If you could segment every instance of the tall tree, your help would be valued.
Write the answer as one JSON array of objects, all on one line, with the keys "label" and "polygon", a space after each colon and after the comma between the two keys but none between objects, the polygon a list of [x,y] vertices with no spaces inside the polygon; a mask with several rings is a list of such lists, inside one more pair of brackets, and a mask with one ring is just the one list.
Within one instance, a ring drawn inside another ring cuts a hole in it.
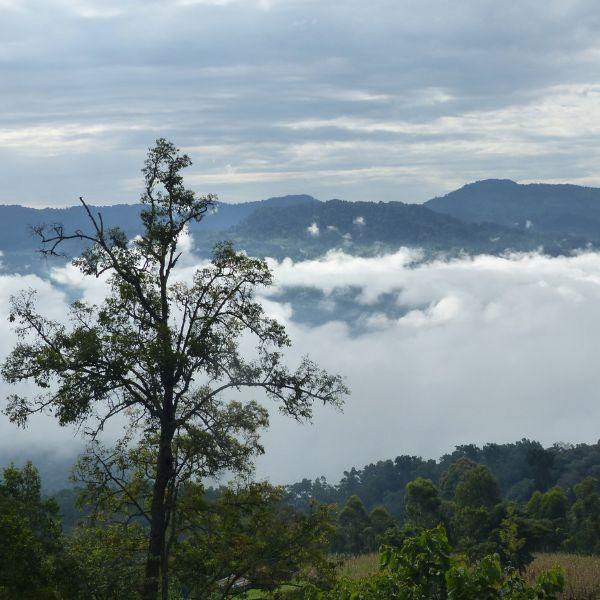
[{"label": "tall tree", "polygon": [[577,553],[590,554],[600,554],[600,495],[598,491],[598,480],[593,477],[587,477],[572,488],[576,498],[568,513],[570,535],[565,544],[566,548]]},{"label": "tall tree", "polygon": [[[61,225],[37,228],[46,255],[58,254],[65,241],[87,242],[88,248],[73,262],[85,276],[108,276],[108,294],[99,304],[73,302],[67,324],[46,319],[36,309],[34,292],[26,291],[13,298],[10,316],[21,339],[3,364],[2,375],[9,384],[32,379],[42,391],[32,399],[14,394],[8,398],[7,414],[16,423],[24,426],[30,413],[50,410],[61,424],[87,425],[93,439],[116,414],[126,418],[125,440],[142,434],[152,468],[147,471],[150,490],[149,505],[137,507],[148,524],[149,536],[142,597],[146,600],[157,598],[162,581],[162,598],[168,595],[167,564],[167,533],[177,498],[178,478],[182,472],[193,473],[195,466],[203,466],[201,474],[225,468],[260,451],[255,430],[266,424],[266,411],[257,403],[233,404],[222,395],[247,387],[260,389],[279,403],[283,412],[298,420],[310,419],[314,400],[338,406],[347,391],[340,376],[330,376],[306,357],[295,372],[283,365],[282,349],[291,343],[282,325],[264,314],[262,305],[254,299],[255,288],[271,285],[272,275],[265,262],[236,252],[228,242],[216,246],[211,265],[197,270],[190,284],[178,276],[177,269],[188,224],[202,219],[214,204],[214,196],[198,197],[184,186],[181,171],[191,164],[189,157],[162,138],[149,151],[143,170],[145,186],[141,216],[142,234],[130,240],[120,228],[106,228],[102,219],[81,200],[89,218],[91,231],[66,232]],[[251,357],[245,356],[239,345],[253,335],[257,352]]]},{"label": "tall tree", "polygon": [[438,495],[438,491],[431,480],[419,477],[406,485],[405,504],[405,509],[408,520],[411,524],[421,528],[428,528],[436,526],[443,521],[442,516],[442,502]]},{"label": "tall tree", "polygon": [[358,496],[352,495],[347,501],[339,513],[337,521],[337,527],[336,538],[334,541],[334,547],[336,551],[354,554],[360,554],[369,550],[373,539],[373,533],[369,516],[365,509],[364,505]]}]

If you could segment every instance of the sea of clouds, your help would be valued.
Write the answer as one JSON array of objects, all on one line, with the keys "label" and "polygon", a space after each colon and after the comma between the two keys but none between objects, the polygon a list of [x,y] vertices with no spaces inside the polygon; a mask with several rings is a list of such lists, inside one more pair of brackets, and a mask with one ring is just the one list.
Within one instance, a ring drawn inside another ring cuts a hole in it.
[{"label": "sea of clouds", "polygon": [[[343,374],[351,391],[342,413],[328,407],[316,407],[313,424],[299,424],[272,411],[271,427],[264,433],[265,455],[257,461],[257,475],[282,483],[323,474],[335,482],[345,469],[402,454],[415,454],[435,458],[462,443],[508,442],[527,437],[549,445],[555,442],[595,442],[600,436],[600,253],[584,253],[570,257],[550,257],[538,254],[466,257],[450,260],[423,262],[418,251],[402,249],[396,253],[372,258],[354,257],[337,251],[312,262],[269,261],[275,275],[275,287],[258,292],[268,313],[284,322],[294,343],[286,358],[292,366],[306,353],[331,372]],[[41,310],[51,318],[63,319],[70,299],[77,296],[96,302],[104,292],[104,282],[81,277],[71,265],[54,269],[49,279],[5,273],[0,275],[0,309],[6,316],[10,295],[23,288],[37,288]],[[77,432],[59,428],[49,417],[36,417],[26,431],[20,431],[4,417],[0,418],[0,448],[4,453],[37,449],[70,452],[80,444]],[[328,315],[316,325],[295,318],[294,302],[280,300],[283,292],[305,288],[319,291],[321,314]],[[0,320],[0,353],[3,358],[16,341],[7,318]],[[359,329],[336,304],[343,290],[353,290],[353,321],[359,313]],[[177,276],[187,280],[199,262],[189,251]],[[399,311],[381,310],[380,298],[385,296]]]}]

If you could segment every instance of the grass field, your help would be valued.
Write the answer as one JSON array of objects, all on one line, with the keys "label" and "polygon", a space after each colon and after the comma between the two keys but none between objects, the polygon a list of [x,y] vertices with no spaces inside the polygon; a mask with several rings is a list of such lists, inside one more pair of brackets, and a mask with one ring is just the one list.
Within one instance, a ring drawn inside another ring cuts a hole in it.
[{"label": "grass field", "polygon": [[600,557],[585,556],[562,553],[545,553],[537,555],[528,568],[527,573],[530,579],[534,579],[539,572],[558,565],[564,569],[566,578],[565,590],[560,597],[561,600],[595,600],[600,599]]},{"label": "grass field", "polygon": [[353,578],[361,577],[375,572],[379,567],[379,553],[371,553],[352,557],[346,560],[341,566],[338,572],[341,576]]}]

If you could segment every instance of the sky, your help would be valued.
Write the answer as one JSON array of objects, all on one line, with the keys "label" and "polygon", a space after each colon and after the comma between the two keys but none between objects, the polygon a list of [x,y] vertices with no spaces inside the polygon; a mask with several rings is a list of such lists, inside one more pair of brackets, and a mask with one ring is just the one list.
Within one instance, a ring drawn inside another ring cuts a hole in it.
[{"label": "sky", "polygon": [[[329,372],[342,374],[351,392],[341,412],[329,407],[316,407],[312,424],[300,424],[279,414],[274,404],[264,403],[271,408],[271,424],[262,437],[266,452],[256,463],[256,478],[286,483],[323,475],[337,483],[345,470],[404,454],[438,458],[460,444],[506,443],[529,437],[549,446],[556,442],[593,444],[599,439],[600,405],[597,398],[600,381],[598,365],[600,309],[600,253],[585,253],[570,257],[551,257],[535,254],[465,257],[448,261],[420,262],[418,250],[401,249],[398,253],[364,259],[335,251],[316,261],[269,261],[276,280],[275,288],[259,292],[267,313],[285,324],[293,343],[285,359],[292,369],[306,353]],[[63,319],[68,298],[77,295],[89,301],[99,301],[104,289],[101,281],[81,278],[72,266],[54,269],[52,278],[0,274],[0,312],[7,314],[9,294],[29,286],[39,290],[39,308],[50,318]],[[73,455],[82,446],[81,436],[71,428],[60,428],[50,417],[36,416],[27,430],[20,430],[3,418],[0,422],[0,456]],[[296,316],[293,305],[279,300],[282,291],[300,286],[322,291],[322,310],[329,315],[319,326],[308,325]],[[358,289],[355,302],[360,309],[361,329],[340,318],[339,291]],[[0,356],[5,356],[16,340],[8,321],[0,318]],[[177,277],[188,280],[200,261],[188,254]],[[404,309],[393,317],[380,309],[382,296]],[[120,423],[114,421],[106,437],[113,440],[120,433]]]},{"label": "sky", "polygon": [[40,206],[72,206],[80,195],[95,203],[135,202],[139,197],[143,157],[156,138],[166,136],[195,160],[187,181],[200,193],[217,193],[222,201],[235,202],[305,192],[319,198],[421,202],[481,178],[510,178],[520,182],[565,182],[599,186],[600,70],[600,8],[594,0],[498,2],[494,0],[420,0],[344,0],[0,0],[0,202]]}]

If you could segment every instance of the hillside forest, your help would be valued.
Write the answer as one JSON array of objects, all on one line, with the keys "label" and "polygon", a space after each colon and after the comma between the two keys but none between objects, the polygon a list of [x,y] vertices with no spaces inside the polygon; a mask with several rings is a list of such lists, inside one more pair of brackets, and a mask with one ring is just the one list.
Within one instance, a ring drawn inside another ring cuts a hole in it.
[{"label": "hillside forest", "polygon": [[[547,448],[534,441],[524,439],[510,444],[464,445],[434,461],[405,455],[346,471],[335,485],[322,478],[301,481],[281,488],[265,483],[214,488],[190,483],[182,492],[178,518],[193,532],[183,540],[175,540],[172,558],[175,586],[185,597],[200,598],[210,589],[215,598],[238,594],[242,583],[252,582],[253,589],[269,593],[299,577],[311,585],[300,588],[307,598],[318,588],[328,595],[348,584],[336,577],[336,562],[344,557],[364,554],[384,548],[400,556],[421,544],[452,548],[452,556],[462,556],[475,566],[496,556],[501,574],[525,569],[536,553],[563,551],[575,554],[600,556],[600,489],[599,484],[600,444],[556,444]],[[96,490],[80,478],[73,486],[48,497],[41,493],[40,476],[31,462],[21,468],[5,467],[0,488],[3,539],[2,560],[5,589],[31,598],[134,598],[140,583],[145,536],[143,521],[131,511],[118,516],[110,505],[99,503]]]}]

